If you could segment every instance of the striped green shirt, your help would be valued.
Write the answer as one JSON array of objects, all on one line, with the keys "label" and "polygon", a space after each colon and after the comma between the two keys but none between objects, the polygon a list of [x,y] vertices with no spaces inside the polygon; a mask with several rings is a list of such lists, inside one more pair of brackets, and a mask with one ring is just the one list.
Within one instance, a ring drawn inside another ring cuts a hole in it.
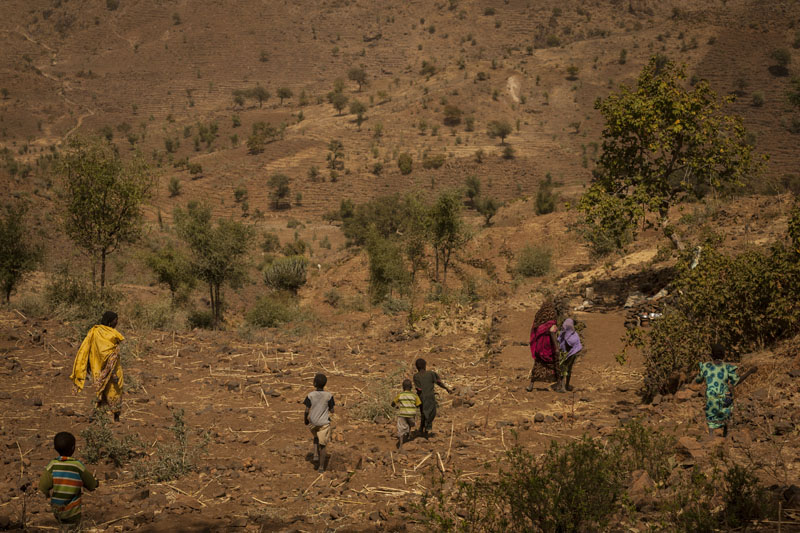
[{"label": "striped green shirt", "polygon": [[98,487],[98,482],[79,460],[69,457],[62,456],[50,461],[40,479],[39,488],[45,495],[51,497],[51,506],[56,517],[59,521],[68,523],[81,521],[81,501],[82,487],[91,491]]},{"label": "striped green shirt", "polygon": [[401,417],[412,418],[416,416],[417,412],[417,408],[421,405],[421,401],[417,395],[417,394],[412,391],[403,391],[396,396],[392,403],[397,409],[397,416]]}]

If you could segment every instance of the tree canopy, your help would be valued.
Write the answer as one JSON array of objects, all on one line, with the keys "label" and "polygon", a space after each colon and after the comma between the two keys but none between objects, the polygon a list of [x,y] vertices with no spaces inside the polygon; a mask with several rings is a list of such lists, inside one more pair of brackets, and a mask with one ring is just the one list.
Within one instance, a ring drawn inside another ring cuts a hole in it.
[{"label": "tree canopy", "polygon": [[105,286],[106,256],[118,249],[121,244],[134,242],[140,235],[143,227],[141,205],[150,195],[155,183],[153,175],[141,156],[136,153],[128,162],[121,159],[115,146],[104,139],[73,139],[59,164],[59,171],[62,177],[64,224],[67,235],[93,259],[93,282],[97,260],[100,264],[100,288]]},{"label": "tree canopy", "polygon": [[41,258],[41,248],[31,243],[26,231],[25,218],[28,207],[24,204],[10,205],[4,206],[0,220],[0,287],[7,303],[9,302],[12,293],[25,274],[35,269]]},{"label": "tree canopy", "polygon": [[685,67],[653,57],[642,71],[634,88],[623,86],[605,99],[598,99],[595,105],[605,119],[602,152],[597,164],[592,185],[581,199],[580,206],[589,225],[601,232],[612,230],[618,246],[622,244],[626,233],[635,234],[635,224],[651,213],[657,214],[660,225],[680,248],[679,243],[668,226],[669,207],[690,196],[701,196],[710,190],[739,185],[759,165],[754,161],[752,147],[746,141],[746,132],[739,117],[723,114],[720,106],[731,99],[719,100],[706,81],[702,80],[689,89],[685,85]]},{"label": "tree canopy", "polygon": [[191,201],[186,209],[176,208],[174,215],[177,233],[189,246],[192,252],[191,261],[192,269],[197,277],[208,284],[212,315],[215,327],[222,320],[222,304],[221,287],[225,282],[235,288],[239,286],[246,277],[246,255],[253,238],[253,230],[240,222],[226,219],[218,219],[216,225],[212,224],[210,207]]}]

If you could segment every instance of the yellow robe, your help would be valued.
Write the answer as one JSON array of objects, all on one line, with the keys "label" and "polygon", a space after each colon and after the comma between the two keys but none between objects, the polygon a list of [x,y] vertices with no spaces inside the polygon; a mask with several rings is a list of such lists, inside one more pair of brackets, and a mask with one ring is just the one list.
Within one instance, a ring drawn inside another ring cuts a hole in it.
[{"label": "yellow robe", "polygon": [[[84,387],[88,365],[96,384],[109,358],[117,348],[119,343],[125,339],[116,329],[102,325],[95,325],[88,332],[77,353],[70,378],[80,392]],[[96,392],[98,401],[106,400],[110,404],[118,403],[121,399],[123,383],[123,373],[121,364],[117,362],[116,369],[117,383],[109,380],[106,386]]]}]

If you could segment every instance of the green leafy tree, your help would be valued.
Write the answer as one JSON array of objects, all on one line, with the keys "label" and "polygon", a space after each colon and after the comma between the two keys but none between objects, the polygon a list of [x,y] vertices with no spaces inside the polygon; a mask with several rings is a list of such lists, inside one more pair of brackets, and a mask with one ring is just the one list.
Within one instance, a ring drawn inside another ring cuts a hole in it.
[{"label": "green leafy tree", "polygon": [[356,82],[358,85],[358,91],[360,92],[364,86],[368,84],[367,74],[364,68],[360,67],[354,67],[349,70],[347,75],[349,80]]},{"label": "green leafy tree", "polygon": [[471,206],[476,207],[476,203],[479,198],[481,194],[481,181],[479,177],[473,174],[468,176],[465,181],[466,190],[466,194],[468,201]]},{"label": "green leafy tree", "polygon": [[479,198],[475,208],[484,218],[484,223],[486,227],[491,226],[491,220],[502,205],[500,202],[490,197],[485,198]]},{"label": "green leafy tree", "polygon": [[331,95],[330,100],[337,112],[340,116],[342,112],[348,104],[348,97],[340,92],[336,92]]},{"label": "green leafy tree", "polygon": [[350,102],[350,113],[356,115],[356,122],[359,128],[365,119],[364,115],[367,109],[365,105],[361,102],[355,99]]},{"label": "green leafy tree", "polygon": [[446,192],[441,194],[430,210],[429,229],[429,238],[435,254],[435,280],[439,281],[440,266],[443,274],[442,282],[446,282],[447,272],[453,256],[453,252],[463,247],[469,240],[471,236],[461,216],[461,199],[459,194],[455,192]]},{"label": "green leafy tree", "polygon": [[683,247],[668,224],[669,207],[689,196],[702,195],[706,190],[738,185],[757,167],[740,118],[721,113],[719,100],[706,81],[702,80],[689,90],[684,86],[685,68],[668,61],[662,66],[654,57],[640,74],[635,88],[621,87],[619,91],[594,104],[605,117],[602,152],[595,171],[592,185],[579,204],[589,226],[606,226],[600,232],[610,230],[619,244],[623,235],[634,232],[636,222],[654,212],[662,228],[678,248]]},{"label": "green leafy tree", "polygon": [[402,293],[406,292],[411,280],[403,258],[403,249],[401,244],[392,239],[383,237],[374,232],[367,242],[367,251],[369,259],[369,288],[373,303],[378,303],[392,295],[395,290]]},{"label": "green leafy tree", "polygon": [[340,170],[344,168],[344,149],[342,141],[334,139],[329,142],[328,148],[329,152],[327,155],[328,168],[332,170]]},{"label": "green leafy tree", "polygon": [[78,139],[71,141],[57,168],[62,177],[64,225],[67,235],[90,256],[93,264],[92,277],[94,283],[97,262],[100,268],[100,287],[104,289],[106,276],[106,258],[123,244],[135,242],[140,236],[143,226],[141,205],[151,194],[155,181],[152,173],[142,158],[137,154],[127,161],[121,159],[115,147],[104,139]]},{"label": "green leafy tree", "polygon": [[398,156],[397,163],[398,167],[402,175],[407,175],[411,173],[413,169],[413,161],[411,156],[408,152],[403,152]]},{"label": "green leafy tree", "polygon": [[508,135],[512,133],[513,129],[510,123],[504,120],[497,120],[493,121],[490,121],[487,126],[487,134],[490,138],[494,138],[498,137],[501,139],[501,143],[505,145],[505,139]]},{"label": "green leafy tree", "polygon": [[277,88],[276,95],[280,100],[280,104],[283,104],[284,99],[289,99],[293,97],[293,93],[290,88],[285,87]]},{"label": "green leafy tree", "polygon": [[268,182],[268,186],[273,190],[269,193],[275,210],[289,207],[289,203],[288,199],[290,194],[289,177],[284,174],[278,173],[271,176]]},{"label": "green leafy tree", "polygon": [[775,63],[768,68],[773,75],[780,76],[784,76],[788,75],[788,67],[791,62],[791,54],[789,50],[785,48],[774,49],[770,54],[770,57]]},{"label": "green leafy tree", "polygon": [[186,209],[176,208],[174,218],[178,235],[190,246],[192,271],[201,280],[208,284],[214,327],[218,326],[222,319],[222,285],[227,283],[234,288],[238,288],[246,277],[246,255],[253,238],[253,230],[240,222],[226,219],[218,219],[216,225],[212,223],[210,207],[191,201]]},{"label": "green leafy tree", "polygon": [[176,299],[176,295],[181,289],[190,290],[194,288],[196,279],[192,270],[192,266],[186,256],[179,250],[170,245],[168,245],[154,252],[147,256],[146,260],[148,267],[152,270],[156,277],[158,283],[166,285],[170,291],[172,302],[174,305]]},{"label": "green leafy tree", "polygon": [[447,104],[444,108],[444,124],[448,126],[456,126],[460,123],[463,112],[458,106],[451,104]]},{"label": "green leafy tree", "polygon": [[25,223],[27,206],[21,203],[16,205],[11,204],[4,206],[0,220],[0,284],[6,303],[10,302],[11,294],[27,273],[33,271],[41,260],[42,252],[40,247],[31,243]]},{"label": "green leafy tree", "polygon": [[257,86],[249,90],[249,96],[250,96],[259,102],[259,108],[261,108],[264,102],[268,100],[271,96],[268,90],[258,84]]}]

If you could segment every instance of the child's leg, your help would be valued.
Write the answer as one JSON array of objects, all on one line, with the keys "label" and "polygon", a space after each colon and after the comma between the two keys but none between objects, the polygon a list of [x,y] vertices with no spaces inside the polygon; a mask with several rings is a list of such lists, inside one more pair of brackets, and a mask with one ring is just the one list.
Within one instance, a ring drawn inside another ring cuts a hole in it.
[{"label": "child's leg", "polygon": [[315,436],[313,440],[313,461],[318,461],[320,456],[320,451],[319,440],[317,436]]},{"label": "child's leg", "polygon": [[323,473],[325,470],[326,462],[327,458],[326,447],[325,445],[319,445],[319,463],[318,472]]},{"label": "child's leg", "polygon": [[565,376],[565,389],[572,392],[573,388],[570,384],[570,382],[573,366],[578,355],[576,354],[569,358],[566,363]]}]

